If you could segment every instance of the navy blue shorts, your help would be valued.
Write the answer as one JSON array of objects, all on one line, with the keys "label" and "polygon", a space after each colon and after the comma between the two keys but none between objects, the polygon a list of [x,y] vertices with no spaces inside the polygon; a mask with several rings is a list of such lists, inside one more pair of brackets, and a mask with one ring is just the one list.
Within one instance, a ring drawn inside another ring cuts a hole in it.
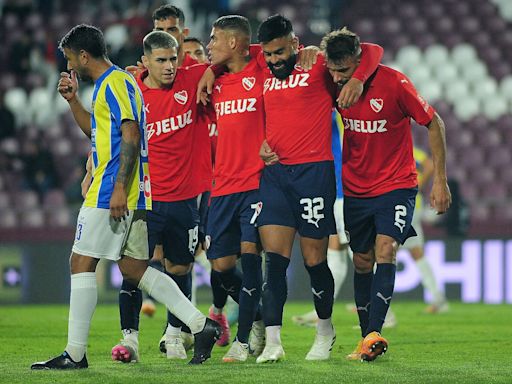
[{"label": "navy blue shorts", "polygon": [[203,242],[205,238],[206,225],[210,200],[210,191],[205,191],[197,197],[200,221],[199,228],[199,242]]},{"label": "navy blue shorts", "polygon": [[222,196],[212,198],[209,208],[206,235],[206,243],[208,244],[207,255],[207,259],[216,259],[232,255],[239,255],[241,251],[241,242],[249,242],[259,244],[259,238],[258,231],[256,227],[256,219],[261,209],[261,205],[258,190],[249,191]]},{"label": "navy blue shorts", "polygon": [[301,236],[317,239],[324,238],[336,233],[336,229],[333,208],[336,197],[336,184],[334,170],[334,165],[332,161],[319,162],[291,165],[285,165],[278,163],[264,168],[260,184],[260,194],[262,202],[262,210],[257,220],[258,226],[271,225],[278,225],[296,228]]},{"label": "navy blue shorts", "polygon": [[197,203],[197,198],[192,198],[187,200],[172,202],[165,202],[153,201],[151,210],[147,212],[148,239],[149,243],[150,257],[152,257],[156,245],[162,244],[163,248],[164,257],[172,263],[180,265],[187,265],[194,262],[194,257],[196,248],[198,241],[199,215]]},{"label": "navy blue shorts", "polygon": [[376,234],[386,235],[392,237],[402,245],[408,237],[416,236],[416,232],[412,226],[412,221],[415,204],[417,189],[400,189],[389,192],[382,195],[370,198],[360,198],[344,196],[344,212],[345,228],[349,236],[349,243],[353,252],[362,253],[366,253],[375,246]]}]

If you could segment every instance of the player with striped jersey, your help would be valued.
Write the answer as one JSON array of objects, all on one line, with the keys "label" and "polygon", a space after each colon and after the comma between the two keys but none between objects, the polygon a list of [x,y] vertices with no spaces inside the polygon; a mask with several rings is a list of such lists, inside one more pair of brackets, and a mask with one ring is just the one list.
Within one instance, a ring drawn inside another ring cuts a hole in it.
[{"label": "player with striped jersey", "polygon": [[[72,74],[63,71],[58,86],[58,91],[68,102],[75,118],[82,131],[92,140],[94,168],[93,175],[94,179],[79,213],[75,239],[70,260],[71,278],[70,304],[67,346],[62,354],[50,360],[32,364],[31,369],[80,369],[88,367],[86,352],[90,325],[97,301],[96,267],[100,259],[108,259],[117,262],[124,277],[149,293],[184,321],[195,335],[195,350],[191,364],[200,364],[210,356],[211,350],[220,332],[220,327],[200,313],[181,292],[171,278],[147,265],[148,253],[146,210],[151,208],[151,194],[147,164],[147,144],[143,98],[133,76],[110,63],[102,32],[95,27],[82,24],[71,29],[61,40],[60,46]],[[85,109],[77,96],[77,77],[95,82],[92,113]]]}]

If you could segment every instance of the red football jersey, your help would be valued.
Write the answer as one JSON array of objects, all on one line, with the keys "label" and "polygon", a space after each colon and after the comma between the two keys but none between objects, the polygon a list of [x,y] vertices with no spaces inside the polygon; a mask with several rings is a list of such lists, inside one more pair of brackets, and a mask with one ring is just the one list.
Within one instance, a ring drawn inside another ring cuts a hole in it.
[{"label": "red football jersey", "polygon": [[398,189],[416,187],[417,183],[416,165],[414,159],[411,126],[411,117],[420,125],[428,125],[432,119],[435,111],[418,93],[412,83],[404,74],[380,64],[378,69],[365,85],[365,89],[359,101],[349,109],[339,110],[344,122],[343,163],[342,167],[344,195],[356,197],[374,197]]},{"label": "red football jersey", "polygon": [[[148,74],[144,71],[137,80],[143,94],[145,104],[149,151],[149,166],[151,177],[151,184],[154,200],[168,202],[183,200],[195,197],[206,190],[205,183],[208,178],[203,162],[197,160],[197,156],[207,151],[210,157],[210,148],[208,132],[205,123],[199,117],[202,112],[202,107],[196,104],[196,91],[198,82],[207,67],[206,65],[198,65],[190,67],[180,67],[177,72],[175,80],[170,89],[159,89],[148,88],[142,81]],[[211,177],[211,162],[209,173]]]},{"label": "red football jersey", "polygon": [[[200,110],[198,124],[202,126],[197,132],[201,132],[205,130],[209,133],[209,137],[202,133],[195,139],[198,140],[197,144],[200,148],[204,148],[208,147],[208,150],[203,150],[195,154],[195,162],[197,162],[202,174],[201,179],[203,183],[204,187],[203,191],[211,191],[212,187],[213,171],[212,167],[214,156],[216,137],[211,133],[215,131],[215,121],[213,109],[209,104],[207,107],[201,107]],[[182,62],[180,68],[186,68],[199,64],[198,61],[186,53]]]},{"label": "red football jersey", "polygon": [[265,112],[263,102],[263,73],[256,60],[252,59],[240,73],[226,73],[216,79],[212,96],[212,103],[216,111],[218,133],[214,172],[214,181],[212,196],[218,196],[258,189],[260,177],[264,164],[259,155],[259,150],[264,139]]},{"label": "red football jersey", "polygon": [[[279,157],[281,164],[297,164],[333,160],[331,145],[332,127],[331,115],[334,105],[336,87],[326,67],[324,56],[318,56],[317,62],[310,71],[306,72],[297,64],[289,77],[283,80],[279,80],[272,74],[265,61],[263,54],[258,54],[258,60],[265,74],[265,79],[263,88],[266,117],[266,138],[270,147]],[[353,76],[364,81],[375,71],[382,55],[382,47],[370,44],[362,44],[363,55],[358,69]]]}]

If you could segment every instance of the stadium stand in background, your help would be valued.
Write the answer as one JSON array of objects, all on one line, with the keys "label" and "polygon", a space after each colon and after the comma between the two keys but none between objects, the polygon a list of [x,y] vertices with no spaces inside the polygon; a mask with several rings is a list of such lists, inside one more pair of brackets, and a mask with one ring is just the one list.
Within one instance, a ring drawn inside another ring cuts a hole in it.
[{"label": "stadium stand in background", "polygon": [[[449,176],[459,182],[461,194],[470,206],[470,235],[509,236],[512,217],[512,160],[512,0],[390,0],[383,2],[368,0],[297,0],[293,1],[259,0],[214,1],[192,0],[172,2],[184,9],[194,35],[206,41],[211,21],[221,14],[238,13],[247,15],[256,29],[259,20],[279,11],[292,19],[297,33],[304,44],[318,44],[322,35],[330,29],[346,25],[361,36],[362,41],[378,43],[385,48],[384,62],[402,71],[410,77],[421,93],[439,112],[447,126]],[[34,1],[3,1],[0,25],[0,34],[4,37],[0,51],[5,60],[0,61],[0,237],[19,236],[40,228],[72,231],[74,212],[81,203],[79,184],[90,143],[76,126],[65,103],[55,90],[58,73],[65,63],[57,50],[57,41],[71,26],[82,22],[95,24],[104,30],[113,61],[121,66],[134,63],[140,55],[139,48],[141,39],[151,28],[151,11],[163,3],[158,1]],[[414,127],[415,144],[426,150],[428,137],[424,127]],[[91,100],[92,87],[82,83],[80,92],[83,100]]]}]

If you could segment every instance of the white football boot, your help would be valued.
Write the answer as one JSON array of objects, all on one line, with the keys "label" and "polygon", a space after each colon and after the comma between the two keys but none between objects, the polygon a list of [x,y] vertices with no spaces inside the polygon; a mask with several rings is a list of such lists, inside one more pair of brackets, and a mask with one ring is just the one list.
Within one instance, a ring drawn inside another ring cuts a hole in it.
[{"label": "white football boot", "polygon": [[232,344],[228,352],[224,356],[222,360],[227,363],[238,362],[244,362],[247,360],[249,353],[249,345],[245,343],[242,343],[237,340],[235,340]]},{"label": "white football boot", "polygon": [[166,351],[166,355],[168,359],[187,359],[187,355],[181,337],[174,337],[176,338],[167,339],[165,343]]},{"label": "white football boot", "polygon": [[261,354],[265,346],[265,327],[263,321],[264,320],[254,321],[251,332],[249,336],[249,352],[252,356],[257,357]]},{"label": "white football boot", "polygon": [[330,354],[336,339],[336,335],[333,327],[333,334],[327,336],[316,334],[314,342],[310,350],[306,356],[305,359],[310,361],[315,360],[326,360],[330,358]]},{"label": "white football boot", "polygon": [[281,344],[269,344],[267,343],[260,356],[256,359],[256,363],[260,364],[261,363],[272,363],[280,361],[285,358],[285,353],[283,348]]}]

